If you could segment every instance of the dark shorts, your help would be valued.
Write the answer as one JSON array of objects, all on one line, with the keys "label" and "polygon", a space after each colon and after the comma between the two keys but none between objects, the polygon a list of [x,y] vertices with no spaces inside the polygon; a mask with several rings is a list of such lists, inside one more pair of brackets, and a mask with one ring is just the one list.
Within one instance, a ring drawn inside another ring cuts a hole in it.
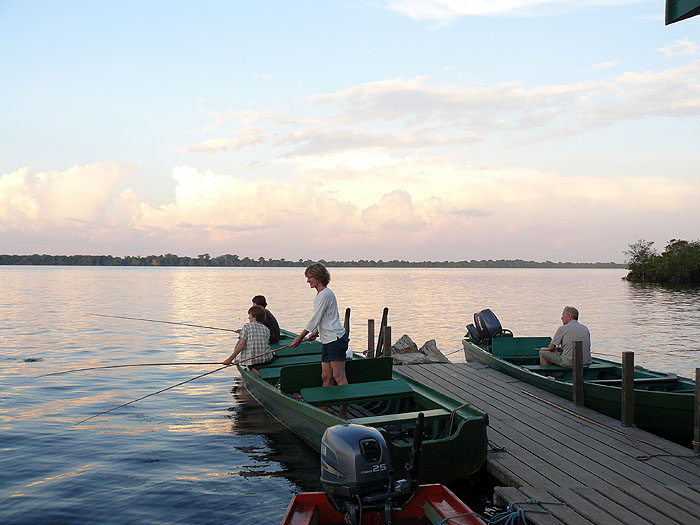
[{"label": "dark shorts", "polygon": [[322,362],[339,361],[346,361],[346,354],[350,340],[344,335],[336,340],[327,344],[323,344],[322,349]]}]

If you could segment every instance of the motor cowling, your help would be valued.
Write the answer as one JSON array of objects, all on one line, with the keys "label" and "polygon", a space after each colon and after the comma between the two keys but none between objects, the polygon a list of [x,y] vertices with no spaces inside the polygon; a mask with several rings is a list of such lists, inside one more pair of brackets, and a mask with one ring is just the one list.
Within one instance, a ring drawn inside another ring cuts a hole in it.
[{"label": "motor cowling", "polygon": [[512,336],[512,331],[503,329],[500,322],[493,312],[488,308],[474,314],[474,324],[466,325],[467,331],[466,337],[476,344],[490,346],[491,342],[494,337]]},{"label": "motor cowling", "polygon": [[346,501],[354,502],[357,498],[391,491],[391,461],[386,441],[379,431],[374,428],[353,424],[331,426],[324,433],[321,443],[321,482],[328,498],[338,511],[344,511]]},{"label": "motor cowling", "polygon": [[344,514],[348,523],[358,524],[364,510],[383,510],[389,523],[392,509],[400,508],[411,499],[417,488],[417,476],[423,428],[423,413],[418,418],[416,427],[421,436],[414,441],[414,446],[407,466],[408,478],[394,482],[390,455],[385,439],[377,429],[355,424],[336,425],[325,430],[321,442],[321,482],[326,496],[335,509]]}]

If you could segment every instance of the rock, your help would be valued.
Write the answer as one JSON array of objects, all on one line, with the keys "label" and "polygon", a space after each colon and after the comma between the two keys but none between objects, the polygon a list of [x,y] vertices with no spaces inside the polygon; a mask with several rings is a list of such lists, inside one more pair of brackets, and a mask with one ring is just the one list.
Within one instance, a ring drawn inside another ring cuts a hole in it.
[{"label": "rock", "polygon": [[425,355],[434,359],[432,362],[446,363],[450,362],[448,358],[444,356],[442,352],[438,348],[434,339],[431,339],[425,343],[420,349],[419,352]]},{"label": "rock", "polygon": [[399,354],[411,353],[415,353],[419,351],[417,346],[408,335],[404,334],[400,339],[393,344],[391,349],[392,355]]},{"label": "rock", "polygon": [[450,362],[437,347],[436,343],[434,339],[428,341],[418,350],[416,344],[405,334],[396,344],[392,346],[392,355],[394,364],[401,365],[439,363],[448,363]]}]

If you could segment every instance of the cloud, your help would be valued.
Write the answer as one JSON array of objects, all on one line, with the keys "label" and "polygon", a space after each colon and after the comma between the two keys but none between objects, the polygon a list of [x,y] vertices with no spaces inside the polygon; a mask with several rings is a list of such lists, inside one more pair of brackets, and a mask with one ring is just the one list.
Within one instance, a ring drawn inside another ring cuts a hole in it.
[{"label": "cloud", "polygon": [[631,0],[601,0],[586,2],[579,0],[493,0],[489,1],[475,0],[388,0],[384,3],[384,7],[417,21],[434,21],[444,23],[461,16],[481,16],[515,14],[530,14],[544,6],[559,6],[576,8],[599,5],[614,5],[630,3]]},{"label": "cloud", "polygon": [[[212,154],[222,152],[233,152],[238,151],[248,146],[263,144],[267,139],[261,129],[248,129],[240,132],[237,137],[228,139],[224,138],[208,139],[197,145],[187,146],[181,149],[183,152]],[[208,127],[212,129],[217,126]]]},{"label": "cloud", "polygon": [[657,50],[661,51],[666,57],[682,55],[693,55],[698,54],[699,48],[697,42],[689,41],[687,37],[684,37],[683,39],[670,43],[666,46]]},{"label": "cloud", "polygon": [[618,65],[620,61],[607,61],[601,63],[595,64],[589,68],[588,67],[589,71],[600,71],[609,69],[614,67]]},{"label": "cloud", "polygon": [[74,166],[64,171],[51,171],[32,174],[28,167],[0,176],[0,231],[34,229],[40,229],[49,225],[63,225],[70,221],[99,221],[105,218],[117,187],[134,173],[135,168],[123,162],[115,161],[91,164],[84,166]]},{"label": "cloud", "polygon": [[[46,246],[53,242],[86,253],[134,253],[134,246],[143,246],[144,253],[235,253],[296,259],[321,257],[439,259],[519,257],[539,259],[611,260],[610,251],[627,245],[630,226],[654,233],[659,217],[677,224],[698,224],[700,216],[696,203],[700,197],[698,181],[681,181],[663,177],[565,177],[560,174],[513,167],[465,165],[448,156],[417,156],[393,158],[369,167],[336,164],[328,167],[298,165],[293,176],[284,182],[267,176],[251,179],[180,166],[173,169],[174,200],[156,206],[129,188],[119,188],[132,169],[121,163],[103,163],[32,175],[27,168],[0,176],[0,230],[18,246],[24,242]],[[78,193],[85,202],[73,206],[57,207],[77,181],[93,180],[91,191]],[[683,230],[673,234],[683,238]]]},{"label": "cloud", "polygon": [[[411,79],[397,78],[363,83],[339,91],[312,95],[295,106],[310,115],[320,107],[326,114],[323,118],[301,119],[278,113],[239,112],[240,118],[252,126],[239,131],[236,136],[207,139],[199,144],[185,147],[183,151],[193,153],[234,153],[248,147],[265,144],[278,160],[318,158],[317,162],[325,162],[332,155],[381,155],[386,152],[460,149],[464,152],[468,147],[497,133],[508,133],[520,144],[591,131],[618,123],[653,117],[700,116],[700,59],[682,66],[659,71],[626,72],[610,77],[573,83],[528,87],[519,82],[505,82],[489,86],[473,85],[435,85],[422,75]],[[612,61],[593,66],[599,71],[618,63]]]}]

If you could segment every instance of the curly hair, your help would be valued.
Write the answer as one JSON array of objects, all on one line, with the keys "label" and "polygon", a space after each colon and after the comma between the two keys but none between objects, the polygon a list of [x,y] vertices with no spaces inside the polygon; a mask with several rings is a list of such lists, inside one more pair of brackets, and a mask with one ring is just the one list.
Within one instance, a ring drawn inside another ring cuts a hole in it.
[{"label": "curly hair", "polygon": [[331,278],[329,272],[324,265],[319,263],[315,263],[308,266],[305,271],[305,277],[313,277],[319,280],[324,286],[328,286]]}]

